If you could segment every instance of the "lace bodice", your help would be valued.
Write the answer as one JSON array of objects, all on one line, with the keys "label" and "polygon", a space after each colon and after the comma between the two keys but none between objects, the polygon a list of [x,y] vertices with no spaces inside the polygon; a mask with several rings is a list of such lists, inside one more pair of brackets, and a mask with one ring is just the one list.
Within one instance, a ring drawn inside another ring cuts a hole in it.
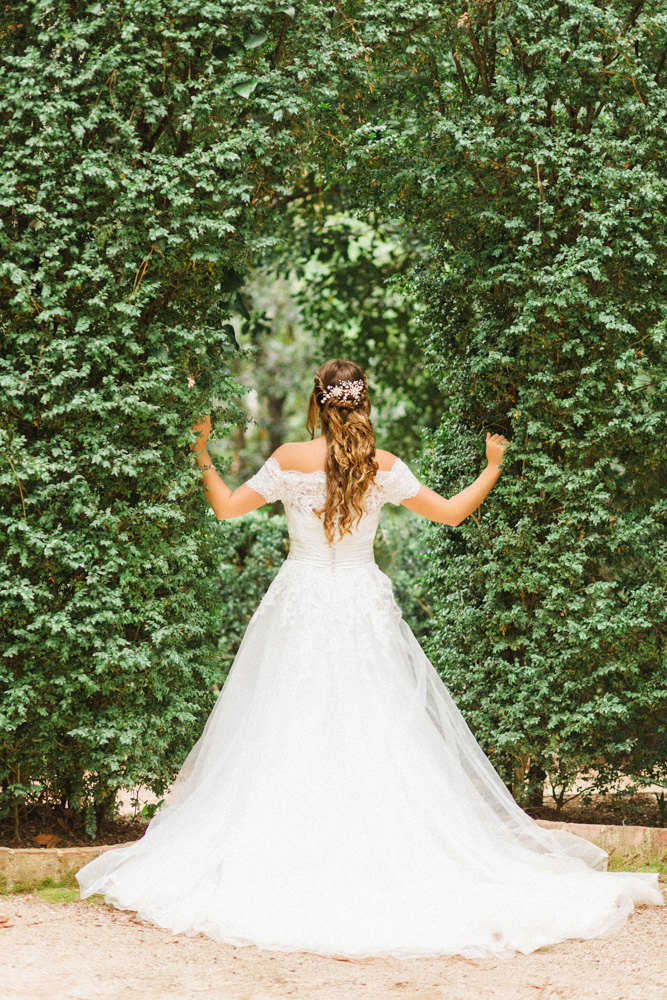
[{"label": "lace bodice", "polygon": [[246,485],[262,495],[267,502],[282,501],[285,507],[290,543],[290,559],[340,566],[373,561],[373,541],[377,530],[380,510],[386,502],[397,504],[418,493],[420,482],[401,459],[396,459],[391,469],[377,472],[375,482],[365,494],[366,512],[353,532],[329,546],[324,532],[322,519],[314,513],[314,509],[321,508],[325,502],[326,478],[324,471],[304,472],[292,469],[283,469],[274,457],[270,457]]}]

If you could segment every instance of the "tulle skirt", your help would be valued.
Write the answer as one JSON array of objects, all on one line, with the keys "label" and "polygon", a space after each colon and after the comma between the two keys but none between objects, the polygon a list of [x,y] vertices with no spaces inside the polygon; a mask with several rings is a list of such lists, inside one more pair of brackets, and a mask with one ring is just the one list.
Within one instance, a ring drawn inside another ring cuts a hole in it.
[{"label": "tulle skirt", "polygon": [[288,558],[253,616],[228,677],[201,736],[187,758],[166,800],[138,842],[101,854],[77,873],[82,897],[101,892],[107,900],[177,934],[203,933],[219,941],[283,951],[309,951],[350,957],[460,955],[470,957],[526,952],[569,938],[589,938],[619,929],[636,904],[663,904],[656,874],[606,873],[607,855],[597,846],[565,832],[542,829],[518,807],[475,740],[447,690],[399,612],[389,580],[372,561],[337,567]]}]

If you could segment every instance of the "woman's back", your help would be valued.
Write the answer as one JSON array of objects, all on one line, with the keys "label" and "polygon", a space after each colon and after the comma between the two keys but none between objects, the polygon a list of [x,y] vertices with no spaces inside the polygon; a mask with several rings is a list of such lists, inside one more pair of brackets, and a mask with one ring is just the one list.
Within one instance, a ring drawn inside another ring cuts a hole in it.
[{"label": "woman's back", "polygon": [[[283,469],[289,469],[307,473],[319,471],[324,472],[327,458],[327,443],[324,434],[311,440],[302,442],[288,442],[280,446],[272,455]],[[388,451],[376,448],[374,452],[374,457],[380,471],[389,471],[397,457]]]},{"label": "woman's back", "polygon": [[[365,513],[347,532],[330,544],[326,536],[322,519],[316,513],[324,504],[326,497],[326,474],[323,466],[306,469],[302,466],[316,466],[319,453],[314,442],[283,445],[246,484],[270,502],[282,501],[286,512],[290,542],[290,558],[333,566],[348,565],[373,561],[373,541],[377,530],[380,508],[387,502],[398,504],[419,491],[420,483],[403,462],[388,452],[382,452],[378,457],[379,470],[364,495]],[[382,468],[388,461],[392,463],[389,468]],[[282,461],[293,463],[283,466]]]}]

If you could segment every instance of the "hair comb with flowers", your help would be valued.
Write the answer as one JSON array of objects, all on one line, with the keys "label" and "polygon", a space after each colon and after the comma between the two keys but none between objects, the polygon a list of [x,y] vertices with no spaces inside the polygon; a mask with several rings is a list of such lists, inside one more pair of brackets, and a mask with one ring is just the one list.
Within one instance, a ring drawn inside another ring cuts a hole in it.
[{"label": "hair comb with flowers", "polygon": [[340,402],[345,402],[352,401],[357,402],[364,397],[365,389],[365,384],[363,380],[341,380],[337,385],[327,385],[324,389],[320,402],[323,405],[330,400],[334,399]]}]

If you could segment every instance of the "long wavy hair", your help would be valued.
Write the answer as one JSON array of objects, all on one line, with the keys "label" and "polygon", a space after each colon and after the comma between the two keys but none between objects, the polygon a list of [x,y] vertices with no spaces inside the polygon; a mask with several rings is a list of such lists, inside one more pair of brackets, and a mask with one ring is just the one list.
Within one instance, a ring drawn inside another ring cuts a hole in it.
[{"label": "long wavy hair", "polygon": [[[326,498],[324,507],[314,512],[325,521],[323,526],[329,545],[334,543],[337,532],[340,538],[351,532],[366,510],[364,495],[375,479],[379,466],[375,459],[375,434],[370,418],[371,407],[366,376],[359,366],[348,360],[334,359],[323,364],[316,373],[314,387],[309,398],[306,425],[312,439],[319,424],[327,443],[326,474]],[[363,383],[363,389],[357,384],[358,398],[345,398],[345,383]],[[329,391],[340,386],[338,396]]]}]

